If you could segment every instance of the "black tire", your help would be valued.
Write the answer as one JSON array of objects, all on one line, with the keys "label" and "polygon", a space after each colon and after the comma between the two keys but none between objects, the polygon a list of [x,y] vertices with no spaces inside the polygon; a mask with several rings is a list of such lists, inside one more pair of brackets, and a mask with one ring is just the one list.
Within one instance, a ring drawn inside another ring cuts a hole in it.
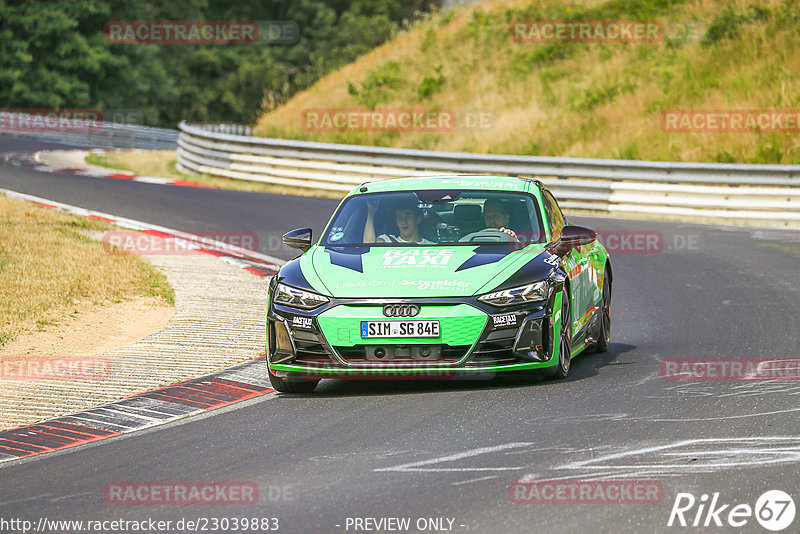
[{"label": "black tire", "polygon": [[612,290],[608,272],[608,266],[606,270],[604,277],[602,297],[599,322],[599,327],[597,331],[597,341],[588,346],[588,352],[598,353],[607,352],[609,345],[611,329],[611,324],[610,311]]},{"label": "black tire", "polygon": [[276,391],[284,393],[310,393],[315,389],[319,382],[319,380],[289,380],[275,376],[270,369],[269,376],[272,386]]},{"label": "black tire", "polygon": [[565,287],[562,298],[561,315],[561,337],[559,353],[559,360],[547,378],[554,379],[565,379],[568,375],[571,362],[572,338],[571,308],[569,295]]}]

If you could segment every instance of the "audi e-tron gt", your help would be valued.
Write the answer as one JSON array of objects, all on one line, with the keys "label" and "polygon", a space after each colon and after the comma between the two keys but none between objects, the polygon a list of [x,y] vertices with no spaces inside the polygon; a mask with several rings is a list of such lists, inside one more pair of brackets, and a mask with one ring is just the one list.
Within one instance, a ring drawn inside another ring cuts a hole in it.
[{"label": "audi e-tron gt", "polygon": [[270,282],[267,310],[267,356],[270,379],[276,391],[298,393],[312,391],[322,378],[455,378],[478,374],[520,372],[566,378],[571,358],[585,351],[606,351],[609,343],[612,272],[608,253],[591,229],[568,224],[551,192],[538,180],[513,177],[459,176],[390,179],[358,186],[343,199],[321,236],[315,241],[309,228],[296,229],[284,235],[284,244],[302,250],[302,255],[286,263]]}]

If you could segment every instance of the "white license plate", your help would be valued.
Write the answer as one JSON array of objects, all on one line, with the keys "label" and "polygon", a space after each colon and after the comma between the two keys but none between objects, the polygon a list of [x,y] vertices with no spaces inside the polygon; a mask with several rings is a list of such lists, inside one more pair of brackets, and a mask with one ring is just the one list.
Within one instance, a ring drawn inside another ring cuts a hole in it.
[{"label": "white license plate", "polygon": [[361,338],[435,338],[440,336],[439,320],[411,320],[409,321],[361,321],[360,326]]}]

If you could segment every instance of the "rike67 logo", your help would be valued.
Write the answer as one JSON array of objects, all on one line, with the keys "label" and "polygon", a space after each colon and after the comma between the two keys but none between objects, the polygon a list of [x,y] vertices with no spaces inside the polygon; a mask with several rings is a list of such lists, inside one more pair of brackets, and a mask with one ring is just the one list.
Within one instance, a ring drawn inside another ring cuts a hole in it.
[{"label": "rike67 logo", "polygon": [[711,495],[703,494],[698,500],[692,493],[678,493],[672,507],[667,526],[692,527],[731,527],[738,528],[750,524],[753,517],[765,529],[775,532],[784,530],[793,523],[796,512],[795,503],[791,496],[782,490],[769,490],[762,494],[755,502],[755,506],[745,503],[733,504],[724,502],[720,497],[720,493],[716,492]]}]

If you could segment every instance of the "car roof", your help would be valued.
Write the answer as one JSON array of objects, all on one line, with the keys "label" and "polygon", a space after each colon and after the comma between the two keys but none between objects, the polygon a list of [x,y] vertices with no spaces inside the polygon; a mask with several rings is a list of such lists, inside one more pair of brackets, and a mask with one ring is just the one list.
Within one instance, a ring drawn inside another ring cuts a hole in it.
[{"label": "car roof", "polygon": [[350,194],[355,194],[377,192],[403,191],[425,189],[464,189],[517,191],[521,192],[528,191],[530,183],[538,181],[532,179],[508,176],[446,174],[442,175],[394,178],[372,182],[364,183],[354,189]]}]

